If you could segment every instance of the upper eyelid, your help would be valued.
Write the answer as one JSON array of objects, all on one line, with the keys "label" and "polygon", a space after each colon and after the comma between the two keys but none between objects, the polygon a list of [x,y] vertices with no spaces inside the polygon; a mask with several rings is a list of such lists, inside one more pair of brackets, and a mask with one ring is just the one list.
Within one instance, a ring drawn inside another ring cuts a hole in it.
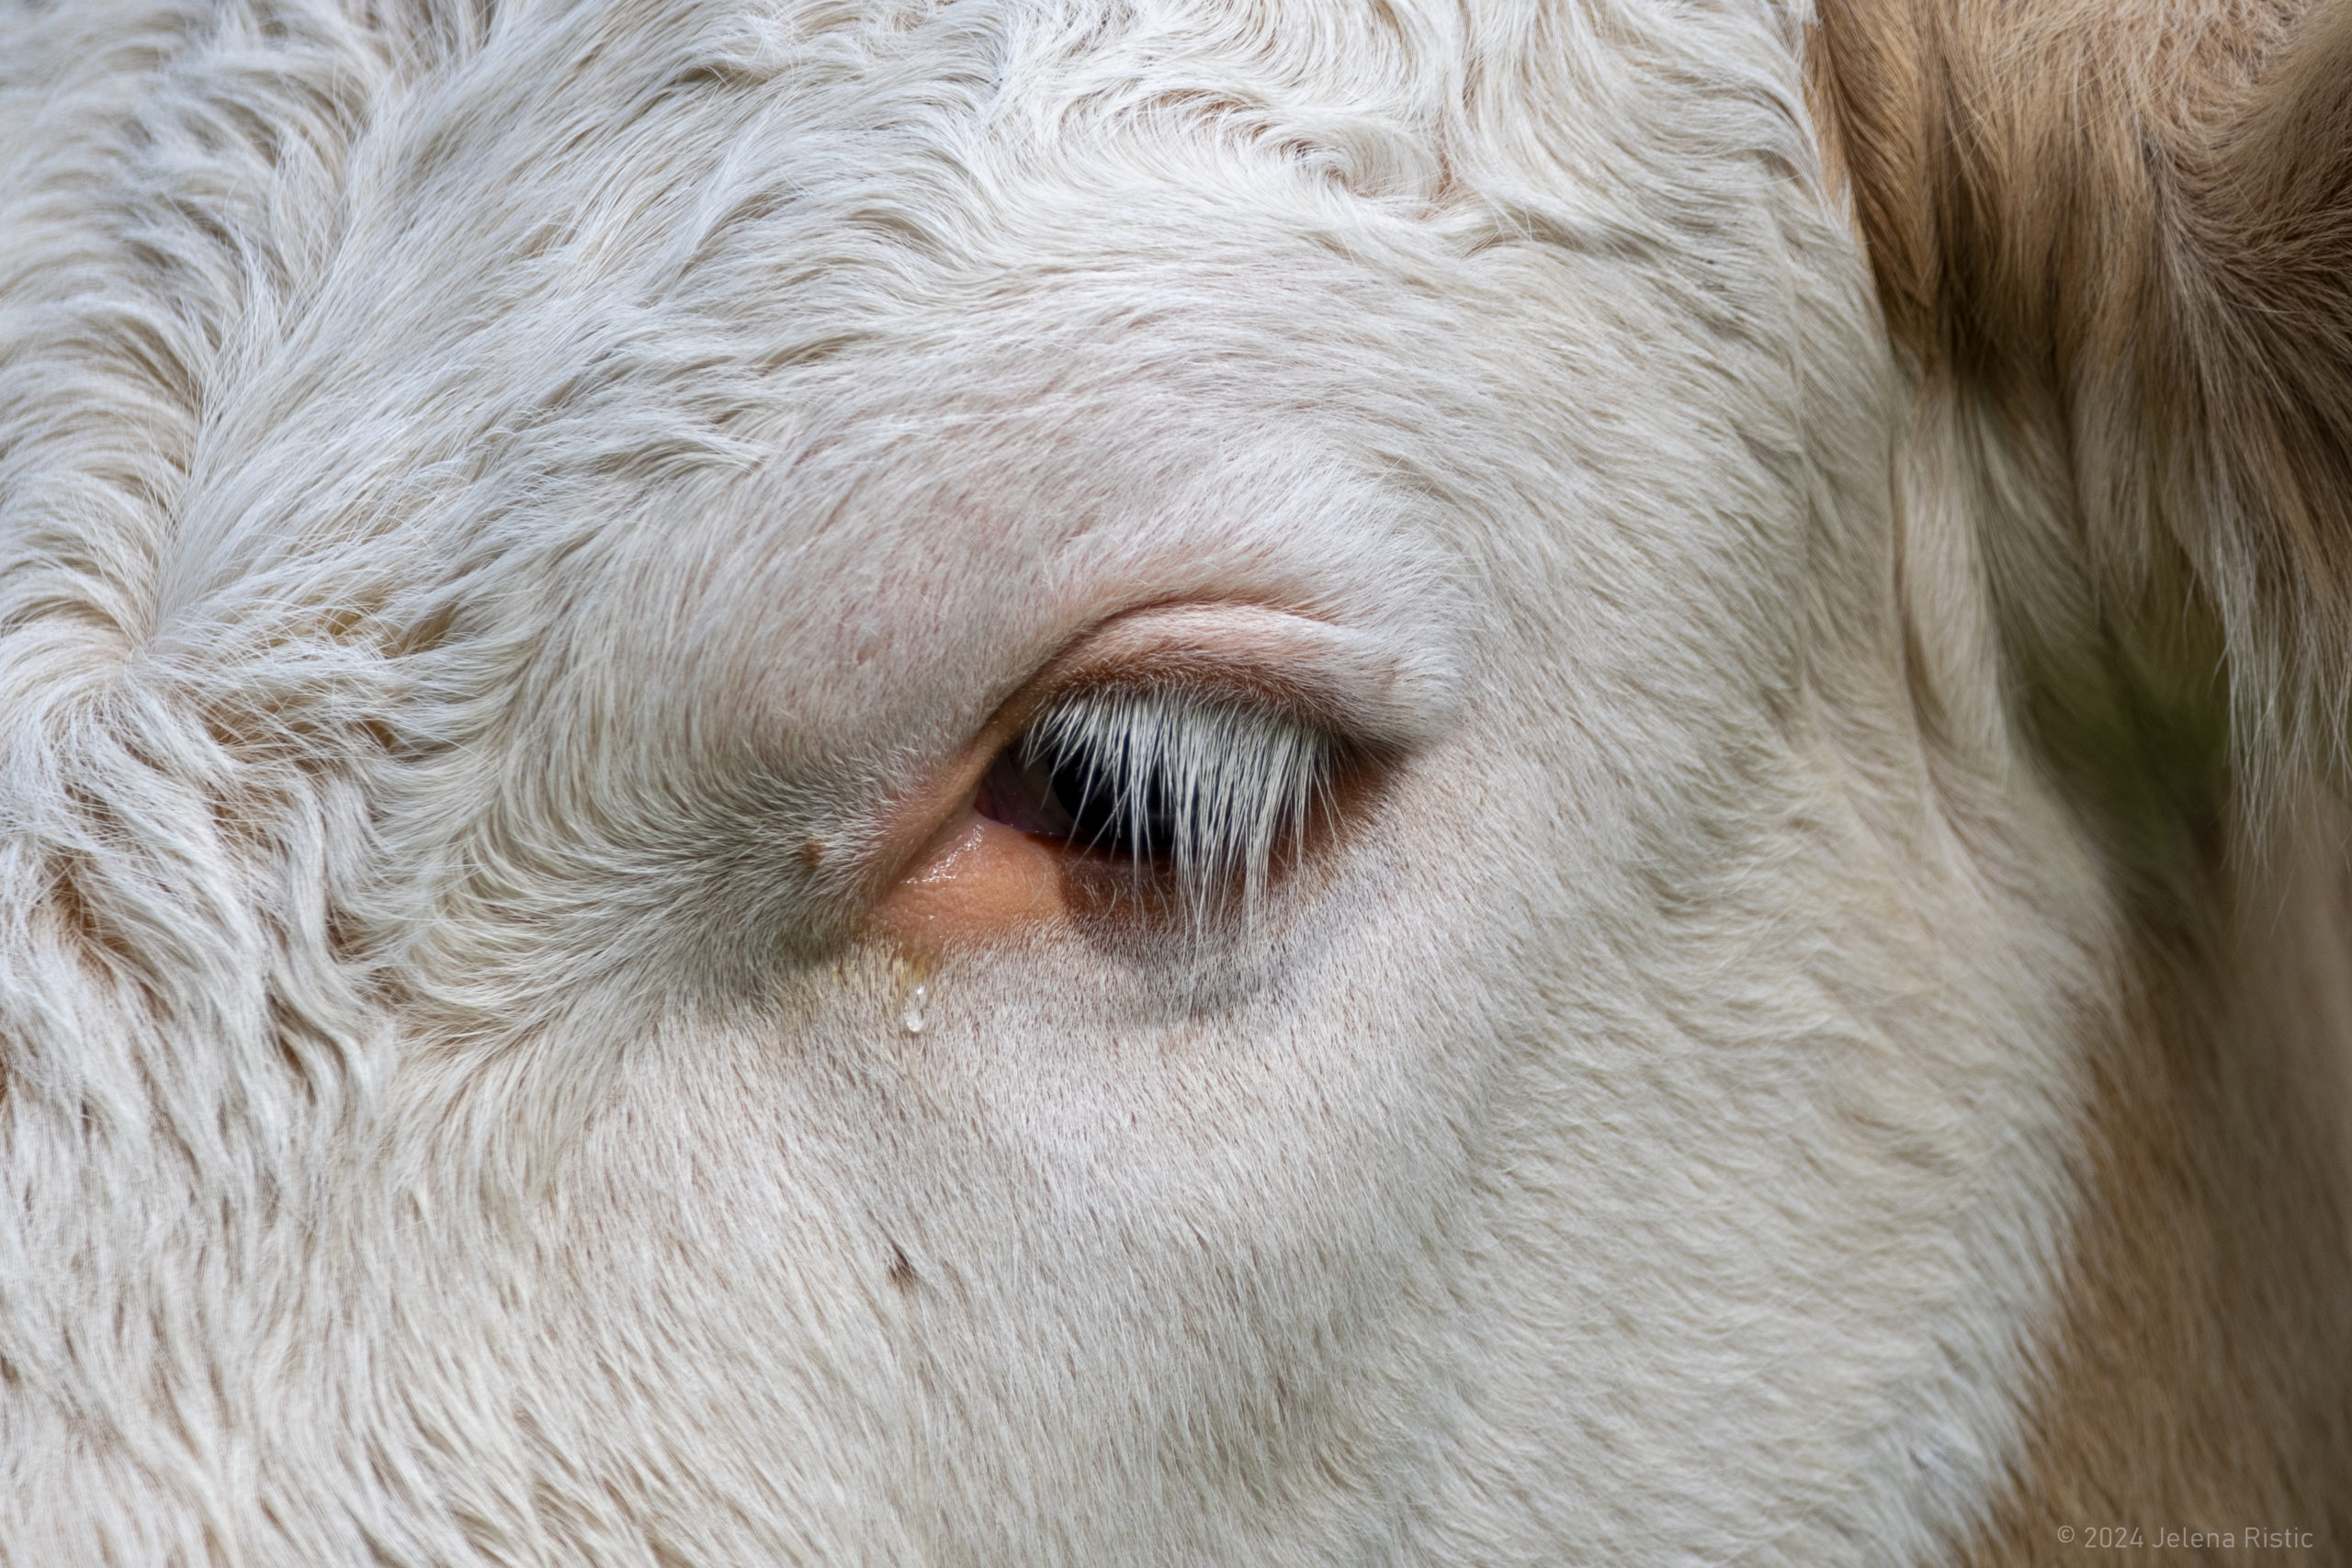
[{"label": "upper eyelid", "polygon": [[1364,631],[1291,612],[1250,604],[1161,605],[1128,613],[1099,625],[1033,677],[1015,732],[1067,694],[1077,691],[1148,688],[1257,707],[1368,749],[1402,750],[1423,739],[1442,723],[1452,705],[1453,671],[1436,660],[1404,656]]},{"label": "upper eyelid", "polygon": [[[1348,738],[1277,705],[1221,687],[1204,689],[1154,682],[1127,682],[1069,688],[1043,703],[1007,744],[1011,747],[1033,746],[1042,728],[1054,723],[1057,716],[1093,702],[1147,701],[1191,710],[1192,716],[1212,728],[1226,714],[1238,714],[1306,732],[1334,757],[1350,750]],[[1224,739],[1238,739],[1228,730]]]},{"label": "upper eyelid", "polygon": [[1094,702],[1114,702],[1137,699],[1159,702],[1191,710],[1206,718],[1227,709],[1291,724],[1326,737],[1338,745],[1345,739],[1280,700],[1270,700],[1261,690],[1218,682],[1200,684],[1162,678],[1138,680],[1128,678],[1064,687],[1038,704],[1009,744],[1020,744],[1059,711]]}]

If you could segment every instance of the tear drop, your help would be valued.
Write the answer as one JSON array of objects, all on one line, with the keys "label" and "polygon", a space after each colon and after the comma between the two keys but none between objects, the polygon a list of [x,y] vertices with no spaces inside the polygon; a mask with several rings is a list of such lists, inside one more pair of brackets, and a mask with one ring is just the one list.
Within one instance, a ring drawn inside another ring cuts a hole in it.
[{"label": "tear drop", "polygon": [[918,982],[908,994],[900,1017],[902,1026],[909,1034],[921,1034],[925,1025],[924,1009],[928,997],[928,986]]}]

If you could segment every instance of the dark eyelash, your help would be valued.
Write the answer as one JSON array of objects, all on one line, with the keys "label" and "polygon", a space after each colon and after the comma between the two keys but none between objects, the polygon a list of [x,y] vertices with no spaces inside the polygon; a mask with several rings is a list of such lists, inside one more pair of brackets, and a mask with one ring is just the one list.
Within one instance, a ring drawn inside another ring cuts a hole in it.
[{"label": "dark eyelash", "polygon": [[1305,834],[1316,811],[1327,805],[1340,758],[1340,742],[1325,732],[1251,705],[1150,689],[1074,692],[1052,704],[1007,750],[983,787],[982,810],[1012,824],[1100,853],[1166,866],[1190,909],[1205,915],[1238,895],[1246,908],[1258,902],[1277,855]]}]

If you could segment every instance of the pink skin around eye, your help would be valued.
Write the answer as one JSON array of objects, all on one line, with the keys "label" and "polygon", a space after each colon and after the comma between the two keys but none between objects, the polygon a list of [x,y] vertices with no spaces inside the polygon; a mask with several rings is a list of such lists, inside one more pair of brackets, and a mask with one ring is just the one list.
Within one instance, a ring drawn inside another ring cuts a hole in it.
[{"label": "pink skin around eye", "polygon": [[897,943],[913,959],[929,960],[954,947],[1008,938],[1065,917],[1057,850],[1053,844],[984,816],[967,806],[951,816],[871,910],[867,929]]}]

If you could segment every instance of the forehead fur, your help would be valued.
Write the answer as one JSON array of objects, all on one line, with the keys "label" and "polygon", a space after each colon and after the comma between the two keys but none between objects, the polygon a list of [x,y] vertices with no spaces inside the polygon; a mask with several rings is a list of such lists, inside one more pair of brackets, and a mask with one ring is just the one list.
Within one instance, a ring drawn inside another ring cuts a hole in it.
[{"label": "forehead fur", "polygon": [[[238,36],[233,16],[177,46],[163,88],[138,105],[140,152],[117,164],[127,207],[96,213],[18,254],[28,294],[62,298],[99,261],[88,242],[136,226],[147,243],[103,260],[123,300],[139,299],[152,352],[105,368],[205,416],[175,514],[162,599],[182,604],[312,535],[398,529],[458,559],[446,530],[485,525],[486,495],[447,499],[508,470],[636,479],[758,461],[782,424],[812,417],[810,383],[852,380],[920,351],[984,355],[1018,309],[1038,360],[1131,331],[1125,369],[1212,375],[1220,347],[1289,336],[1339,359],[1350,310],[1306,308],[1350,273],[1435,331],[1462,330],[1516,294],[1596,278],[1464,264],[1492,247],[1646,259],[1709,326],[1786,333],[1771,292],[1712,276],[1696,242],[1760,236],[1755,165],[1806,166],[1800,118],[1767,70],[1786,46],[1762,17],[1651,18],[1530,6],[1385,24],[1349,7],[1090,9],[983,4],[893,12],[655,6],[509,16],[465,46],[324,35],[296,51]],[[246,56],[268,59],[278,98],[252,104]],[[1251,321],[1231,318],[1240,278],[1258,295]],[[213,133],[233,96],[243,132]]]}]

